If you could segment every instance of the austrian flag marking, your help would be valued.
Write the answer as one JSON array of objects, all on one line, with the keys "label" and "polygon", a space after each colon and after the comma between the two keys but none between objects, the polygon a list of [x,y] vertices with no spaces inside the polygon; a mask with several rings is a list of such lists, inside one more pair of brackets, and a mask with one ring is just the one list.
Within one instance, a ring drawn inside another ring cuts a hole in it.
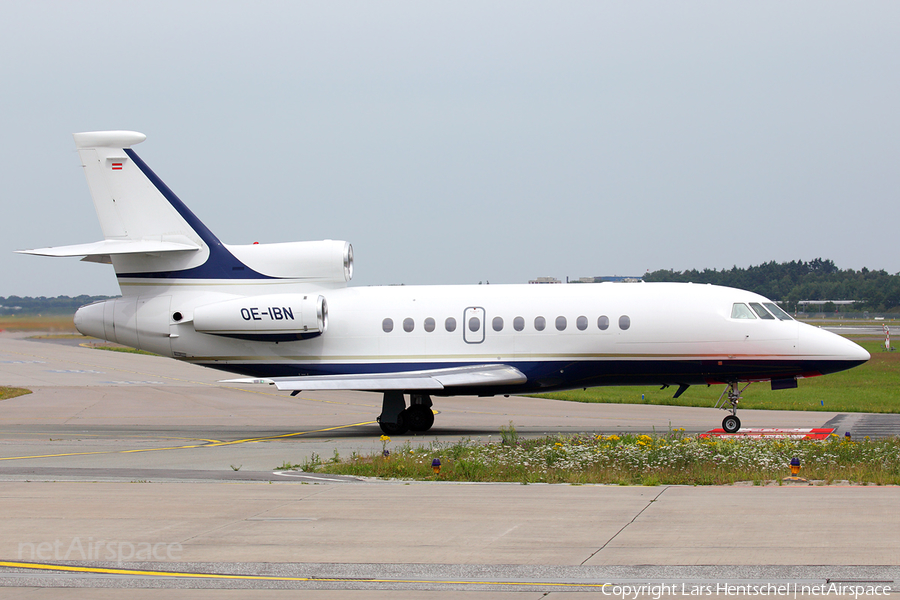
[{"label": "austrian flag marking", "polygon": [[123,163],[121,162],[112,162],[111,165],[112,170],[122,170],[123,168]]}]

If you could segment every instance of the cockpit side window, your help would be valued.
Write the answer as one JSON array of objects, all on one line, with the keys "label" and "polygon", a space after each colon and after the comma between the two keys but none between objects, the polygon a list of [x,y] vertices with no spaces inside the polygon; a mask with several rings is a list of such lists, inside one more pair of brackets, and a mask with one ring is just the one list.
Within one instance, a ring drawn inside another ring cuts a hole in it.
[{"label": "cockpit side window", "polygon": [[763,304],[774,316],[781,320],[785,321],[794,320],[791,316],[778,306],[774,303],[768,302]]},{"label": "cockpit side window", "polygon": [[756,317],[746,304],[742,303],[734,303],[732,310],[731,318],[736,319],[755,319]]},{"label": "cockpit side window", "polygon": [[750,303],[751,307],[761,319],[765,319],[774,320],[774,318],[761,304],[757,303]]}]

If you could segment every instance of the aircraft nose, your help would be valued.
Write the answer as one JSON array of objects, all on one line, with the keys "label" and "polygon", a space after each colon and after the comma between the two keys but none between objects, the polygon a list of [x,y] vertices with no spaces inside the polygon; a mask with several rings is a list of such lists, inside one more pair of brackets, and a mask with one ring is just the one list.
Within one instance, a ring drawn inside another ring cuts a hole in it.
[{"label": "aircraft nose", "polygon": [[825,374],[848,369],[864,363],[871,358],[869,352],[857,344],[841,336],[813,326],[803,326],[799,333],[799,353],[805,358],[811,361],[817,366],[817,370]]}]

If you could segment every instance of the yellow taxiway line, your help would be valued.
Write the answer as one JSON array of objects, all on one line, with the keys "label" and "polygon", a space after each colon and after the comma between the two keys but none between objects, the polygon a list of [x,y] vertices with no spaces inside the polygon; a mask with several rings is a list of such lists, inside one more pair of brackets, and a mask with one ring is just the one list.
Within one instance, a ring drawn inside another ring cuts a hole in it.
[{"label": "yellow taxiway line", "polygon": [[208,440],[201,440],[207,443],[188,445],[151,448],[122,450],[79,452],[9,457],[0,457],[0,461],[20,460],[29,459],[107,454],[118,454],[148,452],[184,449],[206,448],[288,438],[311,434],[332,431],[372,424],[376,421],[363,422],[312,430],[254,438],[250,438],[232,441]]},{"label": "yellow taxiway line", "polygon": [[226,574],[167,571],[77,566],[7,561],[0,561],[0,568],[6,568],[94,574],[172,578],[186,578],[232,580],[315,582],[369,583],[394,584],[417,584],[479,586],[554,587],[559,588],[602,588],[611,584],[562,582],[522,581],[494,581],[435,579],[426,580],[408,579],[384,579],[360,577],[298,577]]}]

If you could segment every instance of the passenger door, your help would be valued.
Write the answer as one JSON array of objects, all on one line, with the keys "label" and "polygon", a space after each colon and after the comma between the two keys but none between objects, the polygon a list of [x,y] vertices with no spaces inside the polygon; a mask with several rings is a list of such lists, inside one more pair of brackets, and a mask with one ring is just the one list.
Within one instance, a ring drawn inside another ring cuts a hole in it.
[{"label": "passenger door", "polygon": [[485,338],[485,310],[480,307],[469,307],[464,310],[463,327],[463,334],[465,343],[475,344],[483,342]]}]

